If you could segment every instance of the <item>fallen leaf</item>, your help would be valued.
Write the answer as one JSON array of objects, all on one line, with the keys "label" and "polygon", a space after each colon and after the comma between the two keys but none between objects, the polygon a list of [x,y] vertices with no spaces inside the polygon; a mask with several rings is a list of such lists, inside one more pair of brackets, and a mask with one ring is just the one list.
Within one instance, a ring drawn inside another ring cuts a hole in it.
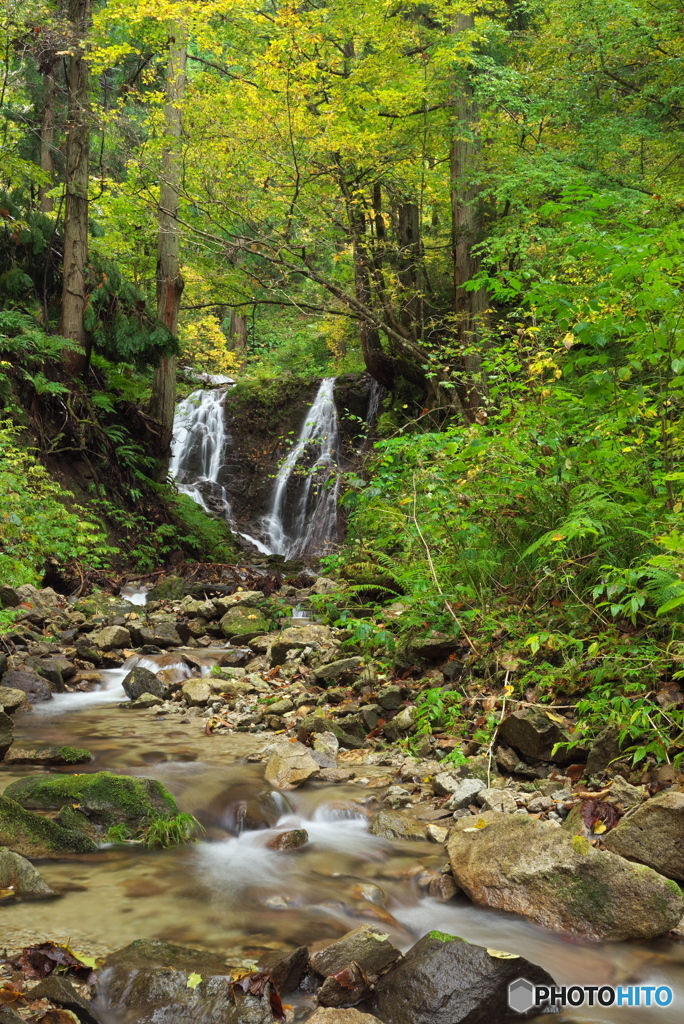
[{"label": "fallen leaf", "polygon": [[199,985],[202,980],[202,976],[197,973],[192,973],[188,976],[187,983],[187,987],[194,990]]},{"label": "fallen leaf", "polygon": [[492,957],[500,959],[517,959],[521,957],[519,955],[488,948],[487,947],[486,952]]},{"label": "fallen leaf", "polygon": [[8,982],[0,987],[0,1005],[6,1005],[26,1001],[26,997],[23,991],[23,981],[16,984]]},{"label": "fallen leaf", "polygon": [[51,941],[35,946],[25,947],[19,957],[9,962],[14,969],[22,971],[25,977],[33,979],[43,979],[59,967],[63,967],[77,976],[81,980],[88,981],[92,972],[92,968],[76,957],[68,947],[57,945]]}]

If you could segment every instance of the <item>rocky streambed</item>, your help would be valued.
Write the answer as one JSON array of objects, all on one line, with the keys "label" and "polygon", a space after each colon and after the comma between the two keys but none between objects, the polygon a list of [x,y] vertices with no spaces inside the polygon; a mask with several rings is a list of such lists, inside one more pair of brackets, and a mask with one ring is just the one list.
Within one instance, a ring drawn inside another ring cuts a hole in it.
[{"label": "rocky streambed", "polygon": [[[12,636],[0,686],[3,756],[0,781],[0,930],[8,956],[3,982],[20,992],[0,1019],[73,1020],[116,1022],[150,1021],[189,1022],[307,1020],[314,1024],[412,1024],[505,1019],[507,984],[517,976],[581,985],[671,985],[675,1000],[668,1009],[631,1008],[631,1020],[679,1021],[684,1003],[684,947],[680,939],[684,797],[674,777],[656,792],[621,776],[601,776],[611,737],[593,751],[595,784],[549,759],[557,723],[535,709],[519,707],[501,726],[497,746],[458,765],[443,762],[449,744],[425,740],[415,757],[405,749],[416,723],[411,686],[384,677],[377,667],[342,646],[345,634],[312,621],[282,618],[285,602],[297,606],[330,581],[285,590],[280,601],[255,588],[187,593],[182,580],[166,580],[144,608],[105,594],[69,604],[49,591],[4,593],[4,600],[26,606]],[[21,950],[48,941],[69,946],[100,967],[94,987],[73,967],[67,980],[51,972],[40,981],[17,959]],[[147,846],[150,820],[161,829],[181,813],[197,819],[199,842]],[[614,1006],[562,1012],[567,1021],[622,1020],[625,1011]],[[443,651],[422,652],[434,685]]]}]

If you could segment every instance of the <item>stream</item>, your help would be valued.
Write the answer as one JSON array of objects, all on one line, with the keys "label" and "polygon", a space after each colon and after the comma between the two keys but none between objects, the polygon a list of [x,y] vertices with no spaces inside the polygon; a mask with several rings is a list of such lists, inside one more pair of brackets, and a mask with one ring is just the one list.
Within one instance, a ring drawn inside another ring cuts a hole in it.
[{"label": "stream", "polygon": [[[390,843],[367,833],[367,817],[379,793],[358,783],[334,786],[312,784],[288,794],[269,793],[262,764],[246,760],[263,746],[265,737],[248,733],[206,735],[203,719],[119,708],[125,669],[107,671],[105,688],[97,692],[57,695],[52,702],[16,719],[17,741],[66,743],[89,748],[95,756],[87,771],[107,770],[156,778],[174,793],[182,810],[195,814],[207,830],[201,843],[161,851],[114,845],[96,853],[38,864],[47,882],[63,895],[57,900],[0,907],[2,945],[10,949],[44,939],[69,943],[77,950],[106,954],[139,938],[157,938],[219,952],[231,962],[252,961],[267,951],[334,939],[366,921],[380,924],[403,951],[421,935],[436,928],[484,946],[517,953],[545,967],[560,984],[668,984],[675,992],[670,1008],[598,1008],[564,1013],[557,1019],[585,1024],[590,1021],[679,1022],[684,998],[684,945],[662,940],[653,943],[583,944],[548,932],[518,917],[455,900],[445,904],[422,896],[412,877],[423,868],[439,868],[447,862],[444,848],[425,843]],[[311,837],[307,848],[287,855],[269,850],[265,844],[275,831],[304,826]],[[36,768],[5,768],[0,773],[0,789]],[[368,778],[384,770],[369,765],[362,770]],[[266,827],[265,808],[274,827]],[[304,1007],[310,997],[298,996]]]}]

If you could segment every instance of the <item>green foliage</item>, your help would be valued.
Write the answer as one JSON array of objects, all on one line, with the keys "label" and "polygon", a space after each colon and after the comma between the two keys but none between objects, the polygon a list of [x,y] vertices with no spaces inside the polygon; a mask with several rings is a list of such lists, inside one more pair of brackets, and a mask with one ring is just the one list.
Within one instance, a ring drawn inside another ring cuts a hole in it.
[{"label": "green foliage", "polygon": [[161,816],[149,818],[140,827],[137,831],[124,824],[118,823],[109,827],[106,836],[106,841],[113,844],[136,843],[151,847],[167,847],[194,841],[204,830],[202,826],[193,815],[186,813],[180,813],[170,818]]},{"label": "green foliage", "polygon": [[16,429],[6,422],[0,425],[0,572],[4,580],[11,583],[39,582],[48,559],[60,564],[75,559],[94,567],[107,566],[117,551],[108,544],[106,536],[99,525],[86,518],[88,513],[73,501],[72,496],[58,485],[30,451],[18,443]]}]

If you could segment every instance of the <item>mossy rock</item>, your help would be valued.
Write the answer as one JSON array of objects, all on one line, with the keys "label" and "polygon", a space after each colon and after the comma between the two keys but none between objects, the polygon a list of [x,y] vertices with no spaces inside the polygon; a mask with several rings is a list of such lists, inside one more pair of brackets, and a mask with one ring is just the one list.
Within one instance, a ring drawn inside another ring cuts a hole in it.
[{"label": "mossy rock", "polygon": [[237,606],[228,610],[220,621],[221,628],[226,638],[236,644],[245,643],[257,636],[267,634],[271,627],[269,622],[261,612],[254,608],[245,608]]},{"label": "mossy rock", "polygon": [[28,809],[50,811],[58,810],[66,804],[78,804],[92,821],[107,828],[117,823],[137,827],[151,817],[171,818],[179,813],[175,799],[158,781],[146,778],[134,778],[105,772],[91,774],[71,775],[32,775],[12,783],[5,791],[6,795]]},{"label": "mossy rock", "polygon": [[175,576],[168,576],[161,580],[149,592],[148,597],[148,601],[179,600],[184,596],[185,591],[184,589],[185,585],[182,578]]},{"label": "mossy rock", "polygon": [[33,858],[52,858],[69,854],[93,852],[98,847],[83,833],[61,827],[58,823],[26,809],[5,794],[0,797],[0,845],[5,847],[23,856]]}]

